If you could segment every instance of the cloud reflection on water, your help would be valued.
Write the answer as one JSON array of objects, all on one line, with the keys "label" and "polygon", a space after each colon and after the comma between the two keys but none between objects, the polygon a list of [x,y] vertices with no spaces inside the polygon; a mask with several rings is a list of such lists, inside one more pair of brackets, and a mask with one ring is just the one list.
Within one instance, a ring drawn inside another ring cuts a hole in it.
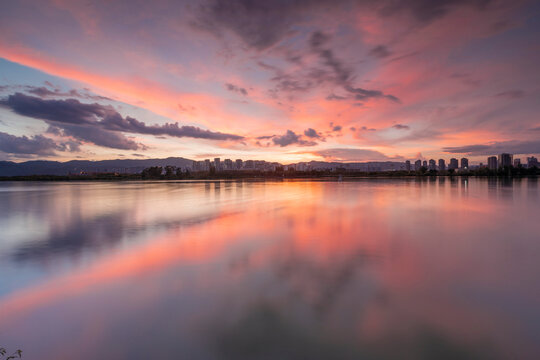
[{"label": "cloud reflection on water", "polygon": [[[43,261],[64,263],[64,269],[46,272],[34,282],[21,281],[20,287],[0,294],[0,318],[10,333],[0,332],[11,347],[22,347],[29,356],[40,354],[41,358],[165,358],[181,356],[193,359],[264,359],[331,358],[404,359],[506,358],[511,355],[526,359],[540,353],[534,338],[540,293],[536,280],[540,248],[532,239],[537,230],[529,215],[540,209],[535,198],[539,191],[530,182],[494,183],[471,179],[466,181],[372,180],[355,182],[263,182],[116,184],[60,184],[36,196],[30,192],[2,195],[1,201],[48,223],[51,230],[42,240],[12,244],[0,254],[11,273],[30,265],[46,269]],[[65,223],[54,217],[69,213]],[[504,194],[510,187],[512,196]]]}]

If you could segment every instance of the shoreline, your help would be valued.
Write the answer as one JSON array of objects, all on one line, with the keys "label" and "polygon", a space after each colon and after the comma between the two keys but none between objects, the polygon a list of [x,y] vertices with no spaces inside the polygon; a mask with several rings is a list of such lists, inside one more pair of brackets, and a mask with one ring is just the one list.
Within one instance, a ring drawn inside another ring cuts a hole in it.
[{"label": "shoreline", "polygon": [[433,174],[408,174],[398,173],[394,174],[382,173],[373,173],[371,174],[361,173],[355,174],[308,174],[304,175],[292,174],[281,175],[277,174],[269,174],[261,175],[247,174],[244,176],[217,175],[205,176],[168,177],[164,176],[151,178],[145,178],[139,174],[131,174],[127,175],[123,174],[81,175],[40,175],[18,176],[6,176],[0,177],[0,182],[39,181],[47,182],[94,181],[112,182],[133,181],[217,181],[228,180],[232,181],[245,180],[251,181],[278,180],[324,180],[333,181],[363,179],[423,179],[446,178],[454,179],[461,178],[480,178],[515,179],[531,178],[538,179],[540,173],[532,174]]}]

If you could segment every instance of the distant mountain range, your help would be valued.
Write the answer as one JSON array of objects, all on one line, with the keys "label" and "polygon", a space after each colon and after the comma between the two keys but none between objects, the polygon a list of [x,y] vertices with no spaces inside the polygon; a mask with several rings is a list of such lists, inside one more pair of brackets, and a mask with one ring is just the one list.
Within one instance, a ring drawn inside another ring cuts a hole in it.
[{"label": "distant mountain range", "polygon": [[76,160],[64,162],[52,161],[45,161],[41,160],[18,163],[7,161],[0,161],[0,176],[16,176],[39,175],[59,175],[78,174],[82,172],[90,173],[103,172],[136,173],[141,171],[146,168],[154,166],[165,166],[169,165],[179,167],[191,166],[192,160],[187,159],[180,157],[170,157],[163,159],[122,159],[97,161],[81,160]]},{"label": "distant mountain range", "polygon": [[[87,173],[103,173],[107,172],[126,173],[140,173],[143,169],[154,166],[172,166],[184,168],[192,166],[193,160],[180,157],[170,157],[163,159],[122,159],[97,161],[81,160],[76,160],[64,162],[39,160],[23,162],[19,163],[7,161],[0,161],[0,176],[18,176],[41,175],[63,175]],[[394,162],[390,161],[382,162],[355,162],[347,163],[314,161],[286,165],[292,166],[299,171],[316,170],[335,169],[339,168],[358,171],[384,171],[405,170],[405,162]]]}]

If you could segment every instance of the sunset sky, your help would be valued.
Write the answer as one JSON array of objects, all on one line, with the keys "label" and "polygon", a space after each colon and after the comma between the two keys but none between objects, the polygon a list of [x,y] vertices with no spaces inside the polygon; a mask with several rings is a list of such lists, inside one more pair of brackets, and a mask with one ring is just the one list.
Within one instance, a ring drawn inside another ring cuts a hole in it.
[{"label": "sunset sky", "polygon": [[24,161],[34,159],[50,160],[184,157],[198,160],[213,157],[269,160],[285,163],[314,160],[367,161],[468,157],[477,163],[489,155],[507,151],[523,158],[540,152],[540,3],[535,1],[461,0],[384,0],[334,1],[248,0],[158,1],[21,0],[0,2],[0,160]]}]

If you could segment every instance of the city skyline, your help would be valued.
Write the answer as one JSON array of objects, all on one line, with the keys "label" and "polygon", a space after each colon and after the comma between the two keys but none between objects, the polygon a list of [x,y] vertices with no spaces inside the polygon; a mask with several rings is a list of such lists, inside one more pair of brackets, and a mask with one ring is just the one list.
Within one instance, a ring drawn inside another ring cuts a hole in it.
[{"label": "city skyline", "polygon": [[[515,170],[520,172],[525,169],[540,169],[540,164],[535,156],[527,157],[525,162],[521,164],[521,158],[513,158],[513,154],[503,153],[496,156],[487,157],[487,163],[471,164],[468,158],[451,158],[446,166],[446,159],[434,159],[399,162],[394,161],[350,162],[337,162],[315,161],[291,163],[268,162],[264,160],[244,159],[222,159],[218,157],[211,159],[195,160],[179,157],[172,157],[161,159],[119,159],[99,161],[69,161],[65,162],[49,161],[29,161],[19,163],[0,161],[0,176],[7,177],[15,176],[50,175],[70,175],[127,174],[143,174],[148,171],[154,174],[149,178],[154,178],[157,171],[169,177],[171,172],[175,174],[202,173],[210,174],[222,172],[230,173],[249,171],[241,176],[254,172],[269,173],[280,171],[311,172],[309,171],[365,173],[400,172],[404,175],[452,175],[456,172],[465,175],[494,175],[496,171],[504,170],[509,173]],[[487,169],[491,172],[476,173]]]},{"label": "city skyline", "polygon": [[195,2],[156,1],[151,3],[22,0],[0,4],[0,159],[19,162],[35,159],[53,160],[184,157],[199,160],[213,157],[252,159],[290,163],[314,161],[360,162],[444,159],[468,157],[472,164],[485,163],[488,155],[508,152],[523,158],[540,155],[539,71],[540,50],[534,45],[540,26],[535,19],[540,10],[538,2],[505,0],[428,2],[409,0],[372,2],[364,0],[279,2],[202,0]]}]

